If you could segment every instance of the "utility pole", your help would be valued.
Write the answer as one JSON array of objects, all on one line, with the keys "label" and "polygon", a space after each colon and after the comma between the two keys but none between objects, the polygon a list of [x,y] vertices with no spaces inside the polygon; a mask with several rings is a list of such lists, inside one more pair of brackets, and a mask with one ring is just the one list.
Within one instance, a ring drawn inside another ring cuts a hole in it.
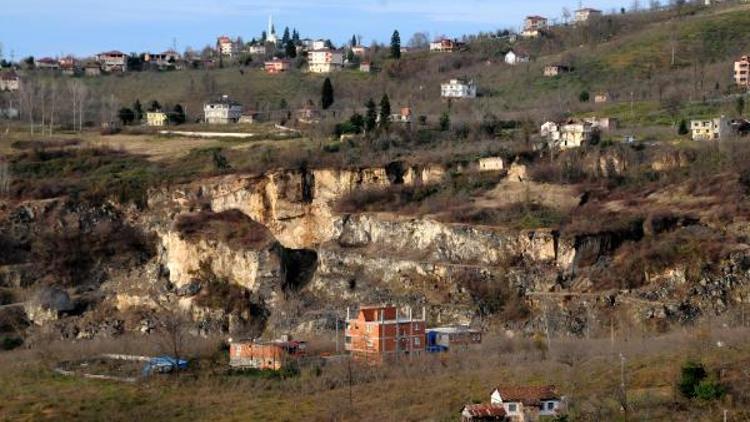
[{"label": "utility pole", "polygon": [[339,329],[339,321],[337,316],[335,316],[336,320],[335,321],[335,347],[336,353],[338,356],[339,352],[339,333],[338,335]]}]

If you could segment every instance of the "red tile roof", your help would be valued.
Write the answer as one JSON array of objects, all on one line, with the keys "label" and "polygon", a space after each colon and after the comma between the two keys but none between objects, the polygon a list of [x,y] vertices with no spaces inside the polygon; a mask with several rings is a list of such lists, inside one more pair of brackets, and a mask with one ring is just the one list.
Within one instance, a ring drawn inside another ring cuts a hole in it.
[{"label": "red tile roof", "polygon": [[547,385],[545,386],[498,386],[496,389],[504,402],[520,402],[525,405],[538,406],[542,400],[559,400],[559,396],[554,385]]},{"label": "red tile roof", "polygon": [[500,405],[482,404],[471,404],[465,406],[463,410],[465,412],[470,416],[480,418],[485,417],[494,417],[503,418],[506,414],[504,407]]}]

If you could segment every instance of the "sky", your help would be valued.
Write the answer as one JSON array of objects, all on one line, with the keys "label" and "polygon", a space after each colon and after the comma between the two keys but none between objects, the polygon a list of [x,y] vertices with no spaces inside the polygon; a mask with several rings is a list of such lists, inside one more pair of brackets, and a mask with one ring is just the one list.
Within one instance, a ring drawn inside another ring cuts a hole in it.
[{"label": "sky", "polygon": [[537,14],[553,18],[561,16],[563,7],[573,11],[580,5],[598,8],[606,12],[631,4],[625,0],[591,0],[581,3],[577,0],[280,0],[274,2],[255,0],[0,0],[0,30],[3,58],[34,56],[91,55],[101,51],[116,49],[126,52],[163,51],[176,45],[178,52],[188,47],[199,49],[214,42],[218,35],[239,36],[248,41],[267,27],[268,15],[272,15],[279,37],[285,26],[296,28],[304,38],[328,38],[339,46],[356,34],[368,45],[375,41],[387,43],[394,29],[398,29],[405,45],[414,32],[427,32],[431,38],[441,35],[456,37],[465,34],[509,28],[518,29],[526,15]]}]

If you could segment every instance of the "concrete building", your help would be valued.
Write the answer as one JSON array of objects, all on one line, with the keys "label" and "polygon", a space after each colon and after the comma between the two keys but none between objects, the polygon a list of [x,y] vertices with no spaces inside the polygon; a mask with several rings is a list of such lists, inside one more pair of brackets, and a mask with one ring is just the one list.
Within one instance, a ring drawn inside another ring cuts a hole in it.
[{"label": "concrete building", "polygon": [[461,48],[463,44],[454,39],[441,38],[430,43],[429,48],[430,52],[452,52],[456,51]]},{"label": "concrete building", "polygon": [[549,385],[545,386],[497,386],[490,395],[491,405],[502,406],[508,418],[515,422],[535,421],[545,417],[552,418],[558,415],[562,410],[562,398],[557,394],[555,386]]},{"label": "concrete building", "polygon": [[513,65],[517,65],[517,64],[529,62],[530,59],[528,55],[524,53],[518,51],[510,50],[505,56],[504,60],[506,64]]},{"label": "concrete building", "polygon": [[550,65],[546,65],[544,69],[544,77],[553,77],[558,76],[565,73],[569,73],[571,71],[570,67],[563,65],[555,64]]},{"label": "concrete building", "polygon": [[461,422],[495,421],[507,421],[505,409],[502,405],[482,404],[468,404],[462,409],[460,418]]},{"label": "concrete building", "polygon": [[344,60],[344,56],[342,52],[325,48],[323,49],[318,49],[310,51],[308,55],[309,71],[313,73],[329,73],[343,69]]},{"label": "concrete building", "polygon": [[362,58],[367,56],[369,50],[366,46],[357,45],[352,47],[351,48],[352,54],[353,54],[358,57]]},{"label": "concrete building", "polygon": [[283,338],[283,339],[271,341],[241,340],[230,340],[230,350],[229,354],[231,367],[240,369],[247,368],[274,370],[280,370],[290,363],[306,355],[306,342]]},{"label": "concrete building", "polygon": [[478,162],[479,172],[493,171],[499,171],[504,169],[504,162],[502,157],[496,156],[494,157],[487,157],[479,159]]},{"label": "concrete building", "polygon": [[20,77],[15,72],[11,70],[12,71],[0,72],[0,91],[7,91],[14,92],[20,90]]},{"label": "concrete building", "polygon": [[209,124],[224,124],[237,123],[242,115],[243,111],[242,105],[235,101],[230,99],[227,95],[224,95],[216,101],[204,104],[204,110],[205,122]]},{"label": "concrete building", "polygon": [[589,8],[583,8],[575,11],[575,24],[581,24],[589,22],[591,19],[602,16],[602,11],[597,9]]},{"label": "concrete building", "polygon": [[718,118],[701,120],[691,120],[690,127],[693,140],[697,141],[720,140],[724,139],[732,133],[730,120],[724,116]]},{"label": "concrete building", "polygon": [[455,98],[459,99],[466,98],[475,98],[477,93],[477,88],[475,83],[473,80],[459,79],[453,79],[448,82],[441,84],[441,97],[446,98]]},{"label": "concrete building", "polygon": [[266,46],[263,44],[252,44],[247,47],[247,50],[248,54],[252,55],[265,56],[267,51]]},{"label": "concrete building", "polygon": [[79,68],[78,61],[72,56],[67,56],[58,60],[59,67],[61,71],[64,75],[71,76],[78,74],[80,70]]},{"label": "concrete building", "polygon": [[234,57],[237,53],[237,47],[235,43],[232,39],[227,36],[221,36],[217,38],[216,50],[219,54],[226,57]]},{"label": "concrete building", "polygon": [[380,363],[387,359],[408,355],[419,355],[425,350],[426,341],[425,332],[425,311],[423,307],[421,318],[413,316],[411,307],[403,311],[395,306],[387,305],[380,305],[376,306],[361,306],[355,318],[351,318],[350,312],[347,308],[347,322],[345,334],[345,348],[356,359],[374,363]]},{"label": "concrete building", "polygon": [[41,70],[58,70],[60,66],[58,60],[53,58],[47,57],[43,57],[45,58],[35,59],[34,64],[35,68]]},{"label": "concrete building", "polygon": [[367,61],[364,61],[360,63],[359,67],[359,71],[365,73],[369,73],[372,71],[372,67],[371,62]]},{"label": "concrete building", "polygon": [[540,16],[526,16],[524,23],[524,27],[521,36],[528,38],[534,38],[540,36],[542,32],[548,27],[548,19],[544,17]]},{"label": "concrete building", "polygon": [[597,104],[601,104],[609,102],[610,97],[608,93],[604,92],[599,93],[595,94],[594,99],[594,103]]},{"label": "concrete building", "polygon": [[97,63],[87,63],[84,67],[84,75],[89,76],[100,76],[101,74],[101,68],[99,64]]},{"label": "concrete building", "polygon": [[427,351],[432,352],[437,352],[446,351],[458,347],[467,347],[476,344],[481,344],[482,338],[482,334],[481,330],[473,329],[468,326],[459,325],[457,326],[450,326],[430,328],[427,329]]},{"label": "concrete building", "polygon": [[734,62],[734,76],[735,84],[739,87],[746,88],[750,88],[750,56],[742,56],[740,59]]},{"label": "concrete building", "polygon": [[109,73],[114,72],[127,72],[127,67],[128,55],[116,50],[106,52],[96,55],[96,60],[99,64],[101,70]]},{"label": "concrete building", "polygon": [[291,69],[292,65],[291,61],[284,59],[275,58],[272,60],[265,62],[265,71],[269,74],[279,74],[287,71]]},{"label": "concrete building", "polygon": [[146,121],[148,126],[157,127],[161,127],[166,125],[168,121],[168,117],[167,114],[161,111],[150,111],[146,113]]},{"label": "concrete building", "polygon": [[161,53],[146,53],[144,56],[144,61],[160,69],[163,69],[171,67],[177,68],[181,57],[179,53],[173,50],[168,50]]},{"label": "concrete building", "polygon": [[551,147],[562,149],[566,149],[579,147],[587,143],[591,140],[594,130],[600,130],[597,128],[595,129],[591,123],[587,121],[570,120],[559,124],[555,122],[547,122],[542,125],[540,129],[540,135],[547,139]]}]

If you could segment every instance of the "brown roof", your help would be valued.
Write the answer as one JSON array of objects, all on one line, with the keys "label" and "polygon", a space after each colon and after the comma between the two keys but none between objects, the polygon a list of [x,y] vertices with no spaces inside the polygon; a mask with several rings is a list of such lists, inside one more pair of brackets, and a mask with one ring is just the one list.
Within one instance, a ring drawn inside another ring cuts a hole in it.
[{"label": "brown roof", "polygon": [[506,414],[504,407],[500,405],[484,404],[469,404],[464,407],[463,411],[469,414],[469,416],[478,418],[485,417],[496,417],[501,418],[505,416]]},{"label": "brown roof", "polygon": [[542,400],[559,400],[559,396],[554,385],[547,385],[545,386],[498,386],[496,389],[504,402],[520,402],[526,405],[531,405],[535,406],[539,405]]}]

